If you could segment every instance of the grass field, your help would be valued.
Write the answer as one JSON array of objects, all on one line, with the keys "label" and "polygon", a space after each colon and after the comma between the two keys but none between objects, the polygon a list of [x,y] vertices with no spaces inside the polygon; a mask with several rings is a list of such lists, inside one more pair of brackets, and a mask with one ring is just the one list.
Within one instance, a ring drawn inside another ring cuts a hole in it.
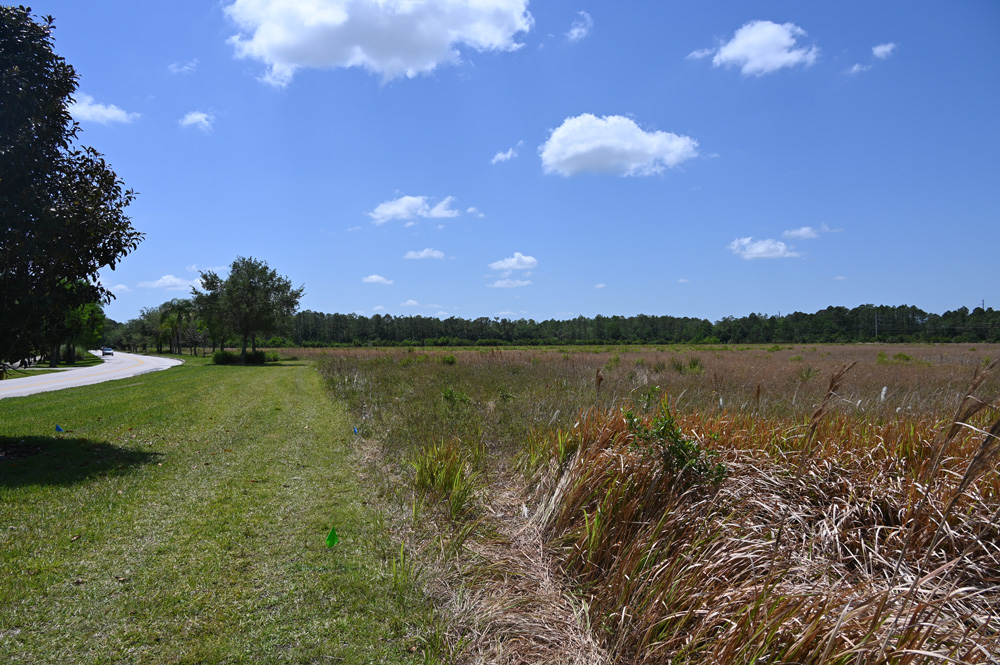
[{"label": "grass field", "polygon": [[[434,628],[431,611],[409,580],[399,574],[397,542],[389,540],[353,452],[353,425],[347,413],[326,395],[320,377],[308,363],[291,362],[263,367],[215,367],[185,356],[185,366],[121,381],[0,402],[0,663],[132,663],[409,662],[432,650],[424,636]],[[337,527],[340,543],[329,550],[324,542],[331,527]]]},{"label": "grass field", "polygon": [[683,347],[468,350],[340,350],[317,354],[320,369],[334,393],[351,405],[366,441],[393,481],[380,493],[410,525],[409,546],[436,569],[426,588],[451,615],[447,639],[463,662],[832,663],[996,662],[1000,651],[1000,499],[997,346],[856,346]]}]

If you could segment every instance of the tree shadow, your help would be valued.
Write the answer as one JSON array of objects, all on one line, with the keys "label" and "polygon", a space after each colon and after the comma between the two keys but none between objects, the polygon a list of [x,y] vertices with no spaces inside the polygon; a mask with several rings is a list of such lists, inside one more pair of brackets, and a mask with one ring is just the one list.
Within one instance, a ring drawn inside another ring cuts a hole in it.
[{"label": "tree shadow", "polygon": [[22,437],[0,437],[0,488],[11,488],[36,485],[70,485],[86,481],[96,477],[109,477],[129,473],[139,466],[155,462],[163,456],[159,453],[138,451],[90,439],[47,436],[26,436]]}]

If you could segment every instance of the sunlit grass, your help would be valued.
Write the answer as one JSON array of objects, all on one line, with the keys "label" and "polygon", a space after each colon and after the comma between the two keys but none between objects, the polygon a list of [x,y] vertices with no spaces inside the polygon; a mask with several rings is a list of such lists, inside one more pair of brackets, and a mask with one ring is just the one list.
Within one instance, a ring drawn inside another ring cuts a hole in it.
[{"label": "sunlit grass", "polygon": [[[399,602],[389,567],[395,547],[379,526],[352,450],[353,430],[348,416],[325,394],[319,376],[305,362],[262,367],[214,367],[186,355],[187,365],[137,378],[0,401],[0,663],[191,662],[410,662],[431,619],[418,594]],[[341,542],[329,550],[323,540],[335,525]]]}]

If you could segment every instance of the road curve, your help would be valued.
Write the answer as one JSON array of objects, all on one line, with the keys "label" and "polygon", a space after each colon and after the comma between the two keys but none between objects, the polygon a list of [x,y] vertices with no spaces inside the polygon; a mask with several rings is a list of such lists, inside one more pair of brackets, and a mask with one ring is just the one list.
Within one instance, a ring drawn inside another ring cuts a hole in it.
[{"label": "road curve", "polygon": [[175,359],[115,352],[114,356],[105,356],[101,365],[63,370],[63,371],[0,381],[0,398],[31,395],[37,393],[93,384],[136,376],[140,374],[167,369],[183,362]]}]

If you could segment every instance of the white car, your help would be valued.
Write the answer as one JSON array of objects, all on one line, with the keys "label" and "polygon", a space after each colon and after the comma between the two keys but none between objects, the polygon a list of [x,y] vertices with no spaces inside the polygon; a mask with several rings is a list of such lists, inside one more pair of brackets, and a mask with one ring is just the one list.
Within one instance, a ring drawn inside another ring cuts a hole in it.
[{"label": "white car", "polygon": [[100,350],[102,351],[102,356],[113,356],[114,352],[112,348],[110,347],[104,347]]}]

